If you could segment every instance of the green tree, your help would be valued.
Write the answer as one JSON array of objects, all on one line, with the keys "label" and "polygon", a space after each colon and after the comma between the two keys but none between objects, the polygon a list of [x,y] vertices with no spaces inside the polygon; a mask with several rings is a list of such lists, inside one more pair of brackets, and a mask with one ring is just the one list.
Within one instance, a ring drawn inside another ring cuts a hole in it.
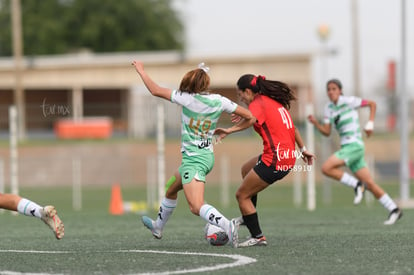
[{"label": "green tree", "polygon": [[[174,10],[172,9],[170,0],[123,0],[119,1],[103,0],[21,0],[24,51],[25,55],[60,54],[86,49],[96,52],[136,51],[179,50],[183,49],[184,44],[183,37],[183,26]],[[0,0],[0,56],[12,56],[10,0]]]}]

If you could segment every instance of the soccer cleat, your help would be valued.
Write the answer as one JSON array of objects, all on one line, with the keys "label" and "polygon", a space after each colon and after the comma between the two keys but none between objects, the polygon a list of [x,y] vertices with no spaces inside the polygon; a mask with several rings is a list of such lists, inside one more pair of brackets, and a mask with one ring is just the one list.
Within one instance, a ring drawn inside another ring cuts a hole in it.
[{"label": "soccer cleat", "polygon": [[49,226],[49,228],[53,231],[56,238],[58,239],[62,239],[64,235],[64,225],[57,214],[57,212],[54,206],[45,206],[44,208],[40,210],[41,215],[41,219],[45,224]]},{"label": "soccer cleat", "polygon": [[162,230],[159,229],[155,227],[154,223],[156,222],[152,220],[152,219],[146,216],[142,216],[142,218],[141,219],[145,227],[147,227],[151,232],[153,236],[157,239],[161,239],[162,237]]},{"label": "soccer cleat", "polygon": [[230,220],[229,231],[228,235],[230,243],[232,247],[237,248],[238,244],[238,228],[239,226],[236,220],[238,219],[236,218]]},{"label": "soccer cleat", "polygon": [[238,247],[243,247],[260,246],[266,246],[267,244],[267,242],[265,236],[261,236],[263,237],[257,238],[251,237],[249,238],[245,241],[238,244]]},{"label": "soccer cleat", "polygon": [[240,226],[245,226],[245,224],[242,216],[238,216],[240,217],[235,218],[236,222],[238,225],[238,226],[242,225]]},{"label": "soccer cleat", "polygon": [[402,216],[402,210],[399,209],[399,208],[395,208],[397,209],[392,210],[389,215],[387,220],[384,223],[384,225],[392,225],[396,223]]},{"label": "soccer cleat", "polygon": [[354,189],[355,193],[354,202],[353,201],[354,205],[355,205],[359,204],[362,200],[364,196],[365,188],[365,184],[359,181]]}]

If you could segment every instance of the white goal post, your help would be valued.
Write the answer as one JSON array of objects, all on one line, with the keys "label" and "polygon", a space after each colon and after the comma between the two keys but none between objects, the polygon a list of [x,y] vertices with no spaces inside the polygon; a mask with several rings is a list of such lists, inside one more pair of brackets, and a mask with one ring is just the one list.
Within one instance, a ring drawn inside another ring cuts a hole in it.
[{"label": "white goal post", "polygon": [[17,144],[18,140],[17,127],[17,107],[13,105],[9,107],[9,127],[10,135],[9,133],[10,145],[10,177],[11,193],[17,195],[19,194],[18,175],[18,157]]},{"label": "white goal post", "polygon": [[[316,209],[316,199],[315,176],[315,166],[313,165],[309,170],[307,173],[307,210],[312,211]],[[310,152],[315,152],[314,131],[314,127],[310,122],[306,122],[306,144]],[[312,104],[307,104],[305,108],[306,112],[306,114],[312,114],[314,113],[313,106]]]}]

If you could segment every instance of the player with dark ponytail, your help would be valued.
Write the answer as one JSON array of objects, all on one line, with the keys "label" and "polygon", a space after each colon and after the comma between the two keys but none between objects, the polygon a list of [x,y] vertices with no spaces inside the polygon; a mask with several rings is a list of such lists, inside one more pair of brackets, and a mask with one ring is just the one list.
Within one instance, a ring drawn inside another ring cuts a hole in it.
[{"label": "player with dark ponytail", "polygon": [[[256,207],[257,194],[275,182],[282,179],[293,169],[298,156],[302,157],[308,164],[312,164],[314,155],[307,151],[299,132],[294,125],[289,112],[291,101],[296,99],[295,95],[288,85],[282,82],[273,80],[267,80],[263,75],[256,76],[252,74],[245,74],[237,80],[238,94],[240,100],[246,104],[253,115],[256,119],[254,126],[255,131],[260,135],[263,141],[263,149],[262,153],[246,162],[242,167],[242,173],[243,181],[236,192],[236,196],[242,216],[238,219],[240,224],[246,225],[251,235],[247,240],[238,244],[238,247],[260,246],[267,245],[267,241],[260,228],[258,218]],[[296,144],[298,145],[300,152],[295,152]],[[237,116],[232,120],[237,123]]]},{"label": "player with dark ponytail", "polygon": [[256,76],[251,74],[248,74],[241,76],[237,83],[238,88],[243,92],[246,88],[250,88],[254,93],[262,94],[267,96],[280,103],[288,110],[290,109],[290,103],[292,100],[296,100],[296,98],[289,86],[285,83],[279,81],[273,80],[267,80],[263,75]]}]

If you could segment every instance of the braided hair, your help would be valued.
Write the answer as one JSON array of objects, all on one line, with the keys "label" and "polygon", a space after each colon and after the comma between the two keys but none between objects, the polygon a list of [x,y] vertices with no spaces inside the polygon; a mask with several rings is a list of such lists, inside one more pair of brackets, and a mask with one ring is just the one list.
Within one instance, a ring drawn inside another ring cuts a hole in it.
[{"label": "braided hair", "polygon": [[280,81],[268,80],[263,76],[260,75],[256,76],[252,74],[246,74],[241,76],[237,82],[238,89],[242,91],[248,88],[252,90],[256,95],[256,93],[260,94],[265,95],[280,103],[284,107],[289,110],[290,108],[290,102],[297,99],[288,85]]}]

